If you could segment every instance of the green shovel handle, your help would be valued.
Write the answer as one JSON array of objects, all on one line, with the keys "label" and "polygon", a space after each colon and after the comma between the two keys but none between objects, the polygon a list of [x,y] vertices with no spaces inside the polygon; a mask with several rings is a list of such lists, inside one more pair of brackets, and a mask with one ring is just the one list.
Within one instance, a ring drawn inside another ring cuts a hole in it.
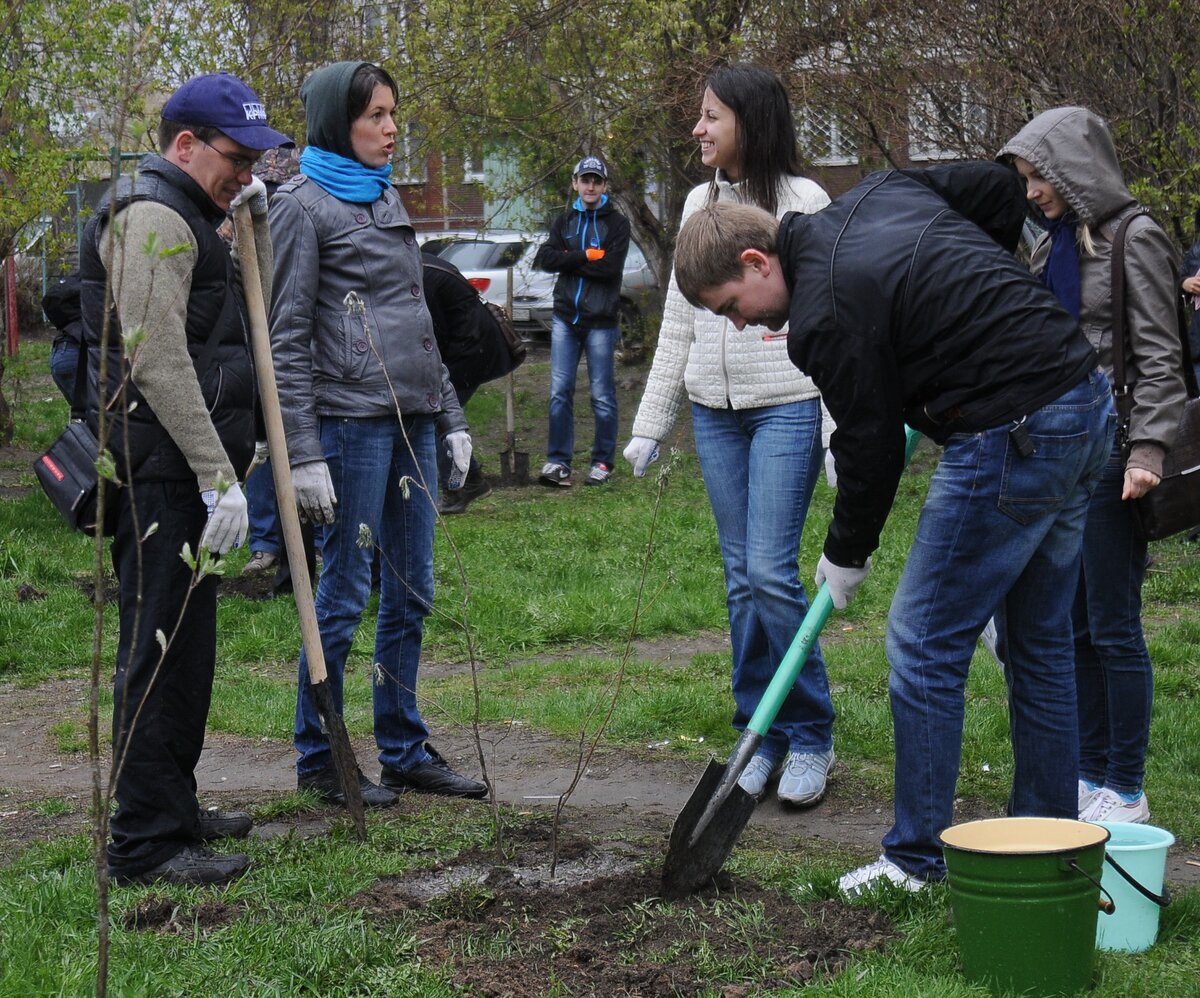
[{"label": "green shovel handle", "polygon": [[[765,737],[807,659],[818,636],[834,608],[828,584],[823,583],[790,646],[748,724],[748,728],[757,734]],[[906,425],[905,467],[909,462],[921,436],[919,432]]]}]

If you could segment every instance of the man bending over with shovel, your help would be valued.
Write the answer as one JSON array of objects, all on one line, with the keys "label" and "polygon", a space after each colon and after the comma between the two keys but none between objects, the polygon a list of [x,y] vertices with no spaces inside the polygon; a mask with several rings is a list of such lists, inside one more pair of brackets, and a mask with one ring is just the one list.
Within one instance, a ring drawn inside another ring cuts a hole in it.
[{"label": "man bending over with shovel", "polygon": [[965,681],[975,645],[988,619],[1002,602],[1012,624],[1008,673],[1015,774],[1008,810],[1013,815],[1076,818],[1077,745],[1070,605],[1078,573],[1083,522],[1090,493],[1111,448],[1115,422],[1108,384],[1077,324],[1013,256],[1025,211],[1020,181],[998,164],[972,163],[930,169],[874,173],[816,215],[786,214],[781,221],[755,207],[719,202],[695,213],[680,231],[674,260],[679,287],[689,301],[735,322],[788,328],[789,357],[815,380],[838,427],[830,444],[838,475],[838,495],[815,581],[828,584],[835,608],[845,608],[865,578],[904,466],[905,422],[944,447],[890,611],[886,638],[895,744],[895,819],[878,860],[842,876],[838,887],[850,895],[886,881],[914,891],[946,875],[938,835],[951,824],[961,750]]}]

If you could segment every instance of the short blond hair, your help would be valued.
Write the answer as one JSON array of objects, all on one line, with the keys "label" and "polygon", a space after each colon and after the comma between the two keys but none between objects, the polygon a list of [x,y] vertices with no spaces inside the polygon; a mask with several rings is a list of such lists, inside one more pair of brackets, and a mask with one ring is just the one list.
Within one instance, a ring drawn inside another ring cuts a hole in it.
[{"label": "short blond hair", "polygon": [[697,299],[700,294],[741,277],[743,273],[742,252],[747,249],[755,249],[769,255],[775,253],[779,223],[773,215],[759,208],[745,204],[716,202],[704,206],[691,215],[683,225],[677,238],[674,263],[676,281],[682,294],[693,306],[702,307]]}]

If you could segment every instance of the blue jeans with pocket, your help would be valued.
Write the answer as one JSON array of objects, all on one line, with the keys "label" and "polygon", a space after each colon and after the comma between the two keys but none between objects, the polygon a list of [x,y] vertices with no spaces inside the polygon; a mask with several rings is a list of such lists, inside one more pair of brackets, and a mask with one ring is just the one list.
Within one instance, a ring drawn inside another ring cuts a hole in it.
[{"label": "blue jeans with pocket", "polygon": [[1142,790],[1149,737],[1153,691],[1152,665],[1142,629],[1141,610],[1147,544],[1136,531],[1129,503],[1120,499],[1124,482],[1124,464],[1120,447],[1114,447],[1089,507],[1084,536],[1082,566],[1073,614],[1076,679],[1079,713],[1080,759],[1079,775],[1116,791],[1132,793]]},{"label": "blue jeans with pocket", "polygon": [[[701,469],[716,522],[726,582],[732,652],[732,684],[735,707],[733,727],[744,731],[810,606],[798,572],[798,555],[803,525],[822,460],[820,401],[812,400],[741,410],[717,409],[693,403],[693,428]],[[824,659],[816,643],[758,750],[776,762],[789,751],[819,752],[831,749],[834,714]]]},{"label": "blue jeans with pocket", "polygon": [[614,372],[614,355],[619,333],[618,327],[581,329],[556,315],[552,319],[551,342],[551,367],[547,461],[572,467],[574,447],[574,397],[580,357],[586,353],[591,403],[595,424],[591,463],[604,463],[612,469],[618,433],[618,411]]},{"label": "blue jeans with pocket", "polygon": [[[416,689],[424,625],[434,597],[433,552],[437,471],[435,417],[407,416],[402,423],[393,416],[373,418],[320,417],[320,437],[337,499],[335,523],[324,528],[322,551],[324,564],[316,592],[316,613],[331,691],[338,710],[342,710],[344,670],[351,645],[371,593],[373,550],[377,545],[381,555],[380,592],[373,663],[368,676],[373,695],[374,731],[381,764],[403,771],[431,759],[424,746],[428,732],[419,712]],[[295,727],[298,777],[311,776],[333,763],[329,747],[310,688],[306,654],[301,653]],[[360,537],[368,532],[374,543],[360,547]],[[418,485],[427,482],[428,493]]]},{"label": "blue jeans with pocket", "polygon": [[1029,414],[1024,423],[1035,452],[1022,457],[1010,437],[1011,423],[978,433],[953,435],[945,444],[889,614],[886,640],[895,744],[895,823],[882,840],[886,857],[906,872],[924,879],[942,879],[945,871],[938,835],[951,824],[962,745],[968,666],[985,623],[995,614],[1004,634],[1010,729],[1016,769],[1007,812],[1015,816],[1076,818],[1078,759],[1074,653],[1070,623],[1089,501],[1114,442],[1115,420],[1107,379],[1097,370],[1059,398]]}]

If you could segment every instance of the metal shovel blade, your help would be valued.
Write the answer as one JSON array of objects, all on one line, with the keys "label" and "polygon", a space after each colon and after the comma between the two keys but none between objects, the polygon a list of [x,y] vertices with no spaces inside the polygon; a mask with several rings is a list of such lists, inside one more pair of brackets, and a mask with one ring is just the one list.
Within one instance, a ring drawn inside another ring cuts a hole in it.
[{"label": "metal shovel blade", "polygon": [[343,793],[346,808],[361,841],[366,841],[366,815],[359,782],[360,776],[357,762],[343,718],[335,706],[328,679],[311,684],[311,691],[323,724],[328,734],[332,757]]},{"label": "metal shovel blade", "polygon": [[683,896],[705,887],[720,870],[756,807],[756,800],[736,784],[720,803],[716,811],[693,842],[695,830],[726,774],[727,767],[712,759],[675,822],[670,837],[662,878],[668,896]]}]

